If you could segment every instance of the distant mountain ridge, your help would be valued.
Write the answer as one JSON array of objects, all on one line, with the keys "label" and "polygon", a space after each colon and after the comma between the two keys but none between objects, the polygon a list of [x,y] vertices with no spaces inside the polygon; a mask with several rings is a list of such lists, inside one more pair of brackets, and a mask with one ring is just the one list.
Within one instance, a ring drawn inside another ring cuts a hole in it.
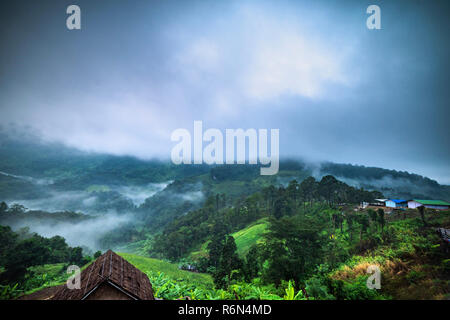
[{"label": "distant mountain ridge", "polygon": [[[30,209],[19,214],[4,215],[0,218],[3,222],[16,228],[28,226],[32,231],[48,235],[61,234],[75,244],[80,240],[79,232],[84,234],[81,244],[93,248],[105,248],[147,241],[147,233],[159,232],[174,221],[180,221],[192,211],[200,209],[208,199],[213,199],[231,207],[240,201],[270,186],[285,187],[293,180],[300,182],[312,175],[318,182],[323,176],[331,175],[348,185],[370,191],[379,191],[386,197],[410,199],[425,199],[450,200],[450,186],[441,185],[432,179],[411,173],[372,167],[327,162],[319,163],[310,163],[300,160],[281,160],[279,174],[272,176],[260,176],[259,165],[175,165],[168,161],[139,159],[129,156],[120,156],[83,152],[60,144],[39,142],[32,139],[12,140],[2,135],[0,130],[0,202],[4,201],[11,207],[16,203]],[[97,229],[100,225],[103,231],[100,235]]]},{"label": "distant mountain ridge", "polygon": [[323,175],[329,174],[334,176],[338,179],[350,185],[357,187],[361,187],[368,190],[377,190],[382,192],[385,196],[409,199],[418,199],[425,198],[430,199],[445,200],[450,198],[450,186],[446,185],[441,185],[436,181],[420,175],[403,171],[399,171],[373,167],[367,167],[359,165],[341,164],[337,164],[328,162],[322,164],[320,170]]},{"label": "distant mountain ridge", "polygon": [[[94,185],[120,186],[125,185],[138,185],[188,179],[190,184],[202,183],[205,189],[222,191],[228,189],[232,194],[258,189],[260,185],[285,184],[294,179],[300,181],[309,176],[319,179],[325,175],[331,175],[352,186],[369,190],[378,190],[388,197],[436,199],[450,201],[450,186],[440,184],[432,179],[408,172],[356,165],[327,162],[317,163],[309,163],[302,160],[281,160],[279,174],[275,176],[259,176],[259,165],[175,165],[167,161],[157,160],[143,160],[128,156],[118,156],[85,152],[56,143],[45,143],[29,136],[22,139],[13,139],[0,130],[0,173],[0,199],[11,198],[16,191],[20,198],[32,198],[49,189],[60,191],[73,190],[85,190]],[[47,183],[35,183],[43,180]],[[218,187],[227,184],[226,188]]]}]

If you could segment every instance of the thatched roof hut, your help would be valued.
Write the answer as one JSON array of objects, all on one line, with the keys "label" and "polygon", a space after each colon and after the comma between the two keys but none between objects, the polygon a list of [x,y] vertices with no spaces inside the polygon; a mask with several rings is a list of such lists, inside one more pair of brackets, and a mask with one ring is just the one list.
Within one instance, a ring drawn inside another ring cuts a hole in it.
[{"label": "thatched roof hut", "polygon": [[56,292],[52,299],[55,300],[154,300],[153,291],[150,281],[146,275],[123,258],[109,250],[99,257],[84,270],[80,274],[81,285],[79,289],[71,289],[64,285]]}]

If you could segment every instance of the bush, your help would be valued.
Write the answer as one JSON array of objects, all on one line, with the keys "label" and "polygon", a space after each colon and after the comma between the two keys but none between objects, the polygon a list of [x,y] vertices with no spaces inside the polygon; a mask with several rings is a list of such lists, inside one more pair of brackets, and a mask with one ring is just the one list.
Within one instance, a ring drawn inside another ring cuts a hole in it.
[{"label": "bush", "polygon": [[1,286],[0,284],[0,300],[9,300],[14,299],[21,295],[23,291],[18,289],[18,285],[16,282],[16,284],[12,286],[11,285]]},{"label": "bush", "polygon": [[316,299],[325,300],[334,300],[335,298],[334,296],[328,293],[328,287],[324,284],[320,278],[316,277],[313,277],[306,281],[306,291],[309,297]]},{"label": "bush", "polygon": [[358,276],[354,281],[350,282],[345,282],[347,281],[328,279],[328,285],[330,292],[339,300],[378,300],[386,298],[375,289],[369,289],[366,284],[367,276]]},{"label": "bush", "polygon": [[450,259],[444,259],[446,260],[442,260],[441,265],[441,266],[445,272],[450,273]]}]

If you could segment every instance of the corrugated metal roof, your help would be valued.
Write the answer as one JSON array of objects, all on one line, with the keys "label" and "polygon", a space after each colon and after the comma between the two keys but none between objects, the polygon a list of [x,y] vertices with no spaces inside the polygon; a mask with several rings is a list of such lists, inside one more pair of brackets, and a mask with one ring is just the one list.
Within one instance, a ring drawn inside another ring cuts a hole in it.
[{"label": "corrugated metal roof", "polygon": [[420,200],[416,199],[412,200],[422,204],[427,205],[435,205],[446,206],[450,206],[450,203],[446,202],[447,201],[437,200],[422,200]]},{"label": "corrugated metal roof", "polygon": [[387,201],[392,201],[396,203],[400,203],[407,202],[407,200],[399,199],[390,199]]}]

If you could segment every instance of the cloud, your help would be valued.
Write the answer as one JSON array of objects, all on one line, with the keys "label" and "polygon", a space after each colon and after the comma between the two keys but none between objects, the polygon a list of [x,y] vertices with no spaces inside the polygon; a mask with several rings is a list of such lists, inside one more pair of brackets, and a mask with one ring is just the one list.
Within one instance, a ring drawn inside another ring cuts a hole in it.
[{"label": "cloud", "polygon": [[341,67],[338,60],[332,53],[326,50],[322,50],[314,47],[298,35],[284,35],[271,44],[266,43],[258,50],[256,50],[253,61],[246,75],[244,75],[245,83],[245,88],[250,97],[264,100],[274,98],[285,94],[310,98],[319,98],[324,96],[326,87],[329,83],[340,84],[345,84],[347,80],[344,74],[340,69]]},{"label": "cloud", "polygon": [[188,192],[180,194],[178,195],[185,201],[187,201],[195,203],[202,201],[204,199],[204,195],[202,191],[194,191],[192,192]]},{"label": "cloud", "polygon": [[[326,98],[327,89],[330,85],[346,87],[356,79],[355,70],[349,68],[348,61],[352,60],[353,50],[349,50],[351,39],[341,41],[338,46],[326,37],[319,38],[308,34],[308,30],[298,22],[298,17],[281,18],[257,7],[241,5],[226,19],[227,23],[220,22],[211,24],[208,32],[199,38],[187,35],[187,41],[175,55],[173,68],[181,73],[195,90],[208,90],[210,106],[213,110],[228,111],[225,115],[236,115],[226,108],[240,109],[242,105],[267,103],[283,95],[306,97],[311,99]],[[348,74],[352,74],[351,80]]]},{"label": "cloud", "polygon": [[210,72],[217,73],[221,69],[220,60],[221,58],[218,45],[213,41],[205,39],[198,39],[195,43],[191,44],[186,48],[174,54],[173,61],[177,66],[177,69],[185,73],[185,76],[189,78],[193,82],[201,81],[202,73],[206,73]]},{"label": "cloud", "polygon": [[158,192],[161,191],[169,185],[173,181],[169,181],[164,183],[150,183],[146,185],[142,186],[121,186],[114,189],[125,197],[131,200],[136,207],[144,203],[146,199],[151,197]]},{"label": "cloud", "polygon": [[[449,47],[442,31],[449,23],[442,4],[426,4],[420,8],[405,2],[385,2],[382,6],[382,30],[375,31],[365,28],[367,6],[358,1],[333,4],[328,1],[217,1],[208,5],[204,1],[180,2],[146,2],[137,8],[125,7],[124,2],[88,3],[83,5],[85,11],[96,16],[80,33],[59,29],[60,13],[54,5],[42,9],[40,4],[19,5],[3,12],[16,12],[14,27],[7,30],[6,50],[0,51],[4,83],[0,88],[0,123],[15,122],[31,126],[41,131],[47,140],[56,140],[81,149],[146,158],[158,157],[168,159],[172,146],[169,135],[177,128],[192,128],[193,120],[201,120],[208,128],[280,128],[280,156],[307,157],[312,159],[355,163],[412,171],[448,182],[448,143],[449,93],[447,89]],[[421,152],[410,153],[403,150],[416,150],[419,144]],[[30,19],[27,12],[40,12]],[[375,153],[373,145],[382,149]],[[39,24],[39,29],[28,27]]]},{"label": "cloud", "polygon": [[100,246],[99,242],[104,235],[112,231],[133,221],[133,217],[129,215],[123,215],[107,214],[109,215],[99,216],[83,221],[74,223],[70,222],[60,222],[52,220],[47,220],[33,219],[16,221],[10,226],[15,230],[25,227],[29,227],[31,232],[35,232],[44,237],[52,237],[58,235],[66,239],[69,246],[86,246],[93,250],[105,249]]},{"label": "cloud", "polygon": [[51,179],[43,178],[40,179],[27,176],[22,176],[11,174],[4,172],[0,171],[0,175],[16,178],[25,181],[30,182],[37,185],[50,185],[54,183],[55,182]]}]

